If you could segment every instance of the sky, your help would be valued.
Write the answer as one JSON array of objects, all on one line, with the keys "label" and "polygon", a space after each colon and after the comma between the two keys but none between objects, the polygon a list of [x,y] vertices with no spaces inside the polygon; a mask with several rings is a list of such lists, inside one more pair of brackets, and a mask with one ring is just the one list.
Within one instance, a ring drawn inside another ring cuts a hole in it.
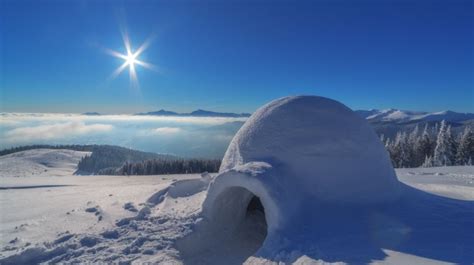
[{"label": "sky", "polygon": [[[357,1],[350,0],[320,1],[116,1],[43,1],[5,0],[0,2],[0,112],[43,112],[76,113],[95,111],[103,113],[130,113],[163,109],[185,112],[200,108],[217,111],[251,112],[270,100],[288,95],[309,94],[333,98],[354,109],[391,108],[431,111],[451,110],[465,112],[474,112],[474,14],[472,1],[411,1],[407,0]],[[136,65],[136,70],[139,86],[132,86],[127,69],[115,78],[110,78],[112,74],[124,61],[105,52],[106,47],[126,54],[121,32],[125,30],[128,34],[133,52],[146,40],[152,40],[147,49],[136,58],[157,66],[152,70]]]}]

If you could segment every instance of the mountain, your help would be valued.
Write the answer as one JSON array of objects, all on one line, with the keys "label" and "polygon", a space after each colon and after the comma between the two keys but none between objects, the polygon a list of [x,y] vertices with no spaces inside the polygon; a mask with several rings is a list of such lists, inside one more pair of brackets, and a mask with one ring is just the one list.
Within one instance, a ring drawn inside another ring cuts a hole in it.
[{"label": "mountain", "polygon": [[474,113],[461,113],[450,111],[434,112],[410,111],[395,109],[391,109],[381,110],[373,109],[371,110],[355,110],[356,113],[367,120],[371,124],[378,135],[383,135],[389,138],[394,138],[397,132],[402,131],[412,131],[417,126],[420,128],[428,127],[432,133],[436,133],[437,124],[444,120],[451,126],[454,133],[457,134],[463,131],[466,126],[474,126]]},{"label": "mountain", "polygon": [[197,110],[192,112],[188,114],[184,114],[184,116],[188,116],[205,117],[248,117],[252,114],[246,113],[239,113],[241,114],[233,113],[223,113],[210,111],[199,109]]},{"label": "mountain", "polygon": [[362,117],[368,120],[372,124],[408,124],[424,122],[439,122],[445,120],[449,123],[462,123],[474,119],[474,113],[460,113],[451,111],[433,112],[411,111],[401,110],[397,109],[393,109],[379,110],[374,109],[372,110],[357,110],[356,112]]},{"label": "mountain", "polygon": [[180,114],[176,112],[164,110],[165,109],[160,109],[162,110],[149,112],[143,113],[138,113],[134,115],[145,115],[162,116],[179,116]]},{"label": "mountain", "polygon": [[209,111],[200,109],[193,111],[190,113],[178,113],[173,111],[169,111],[162,109],[158,111],[147,112],[134,114],[137,115],[141,115],[162,116],[181,116],[202,117],[235,117],[233,118],[242,117],[248,117],[252,114],[246,113],[225,113]]},{"label": "mountain", "polygon": [[100,116],[101,114],[97,112],[84,112],[86,113],[82,113],[82,115],[91,116]]}]

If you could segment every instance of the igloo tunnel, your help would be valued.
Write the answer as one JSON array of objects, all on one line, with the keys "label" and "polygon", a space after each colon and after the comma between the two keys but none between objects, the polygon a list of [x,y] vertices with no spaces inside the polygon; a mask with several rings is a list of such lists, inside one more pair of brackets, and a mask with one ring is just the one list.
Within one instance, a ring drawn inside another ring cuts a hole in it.
[{"label": "igloo tunnel", "polygon": [[[399,184],[387,153],[380,140],[367,122],[343,104],[330,99],[316,96],[297,96],[278,99],[263,106],[251,116],[233,138],[224,156],[219,173],[210,183],[206,199],[203,204],[203,215],[208,228],[215,235],[242,235],[247,233],[246,229],[253,229],[264,236],[241,239],[257,246],[248,250],[247,257],[254,253],[274,251],[285,236],[291,233],[296,238],[300,232],[311,236],[311,219],[307,213],[323,205],[376,204],[396,199],[399,193]],[[296,227],[306,227],[300,231]],[[258,211],[249,213],[249,209]]]}]

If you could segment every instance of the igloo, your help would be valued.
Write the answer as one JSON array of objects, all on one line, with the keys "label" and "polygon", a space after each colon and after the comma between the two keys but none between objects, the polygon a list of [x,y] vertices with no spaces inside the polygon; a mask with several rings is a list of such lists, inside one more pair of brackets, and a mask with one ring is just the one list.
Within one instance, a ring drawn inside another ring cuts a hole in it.
[{"label": "igloo", "polygon": [[212,237],[222,237],[233,234],[235,242],[248,233],[252,239],[244,239],[249,252],[261,252],[276,251],[287,238],[311,237],[313,212],[325,205],[343,205],[378,204],[393,200],[399,195],[399,184],[387,153],[382,143],[368,123],[346,106],[334,100],[316,96],[293,96],[275,100],[258,109],[246,122],[232,140],[226,152],[218,175],[211,181],[203,206],[203,214],[208,232],[212,229]]}]

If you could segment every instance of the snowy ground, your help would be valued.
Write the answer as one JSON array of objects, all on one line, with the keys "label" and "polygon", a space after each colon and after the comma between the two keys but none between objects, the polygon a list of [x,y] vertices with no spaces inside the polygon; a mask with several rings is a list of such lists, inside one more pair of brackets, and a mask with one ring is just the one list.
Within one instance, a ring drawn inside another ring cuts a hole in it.
[{"label": "snowy ground", "polygon": [[[240,235],[231,242],[222,241],[208,242],[209,238],[199,241],[182,239],[190,236],[200,219],[201,204],[206,195],[206,189],[209,179],[196,175],[143,176],[72,176],[71,159],[65,159],[53,168],[51,162],[57,160],[55,153],[64,154],[63,150],[45,151],[28,151],[20,156],[0,156],[0,264],[31,264],[41,262],[123,262],[127,263],[156,262],[183,264],[222,264],[241,263],[246,260],[248,264],[270,263],[279,259],[270,260],[263,257],[249,257],[244,247],[260,241],[257,234]],[[393,209],[379,209],[372,216],[374,237],[380,244],[376,250],[367,248],[353,249],[352,243],[356,237],[337,238],[332,236],[315,250],[290,253],[292,263],[306,264],[327,262],[389,264],[473,264],[474,225],[474,167],[445,167],[439,168],[397,169],[398,178],[406,184],[410,195]],[[198,253],[194,252],[189,242],[210,247]],[[404,246],[399,235],[409,235],[411,239]],[[340,235],[345,228],[339,227],[338,231],[326,231],[329,235]],[[330,222],[350,223],[354,221],[349,219]],[[358,255],[358,259],[352,260],[347,253]],[[322,217],[324,225],[324,213],[319,213]],[[39,164],[47,167],[47,171]],[[414,216],[417,220],[409,220]]]},{"label": "snowy ground", "polygon": [[8,155],[2,156],[0,160],[0,177],[16,177],[45,176],[70,176],[76,171],[77,165],[81,159],[83,157],[90,154],[92,152],[85,152],[69,150],[39,149],[31,150],[13,153]]}]

